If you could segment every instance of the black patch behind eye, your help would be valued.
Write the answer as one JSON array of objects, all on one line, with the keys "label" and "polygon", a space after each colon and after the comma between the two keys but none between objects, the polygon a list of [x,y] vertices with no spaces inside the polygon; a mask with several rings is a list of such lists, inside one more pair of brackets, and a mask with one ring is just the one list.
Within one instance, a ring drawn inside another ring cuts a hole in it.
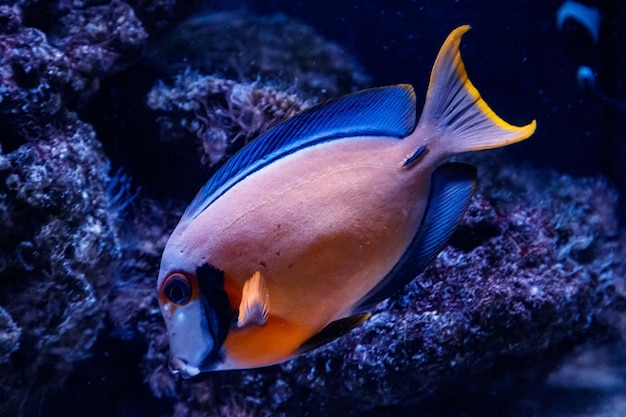
[{"label": "black patch behind eye", "polygon": [[201,294],[203,298],[203,304],[209,329],[214,340],[214,347],[212,351],[205,360],[205,362],[219,361],[220,357],[219,351],[228,333],[232,319],[232,309],[229,302],[228,297],[224,289],[224,272],[208,264],[204,264],[196,270],[196,275]]}]

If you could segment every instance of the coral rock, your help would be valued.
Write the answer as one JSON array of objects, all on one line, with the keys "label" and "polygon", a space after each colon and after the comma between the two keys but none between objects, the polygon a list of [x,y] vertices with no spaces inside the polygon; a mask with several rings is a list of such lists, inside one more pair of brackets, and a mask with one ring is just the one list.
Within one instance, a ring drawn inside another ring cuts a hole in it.
[{"label": "coral rock", "polygon": [[[202,164],[214,165],[222,161],[229,150],[241,146],[278,123],[298,113],[310,105],[293,95],[271,88],[258,86],[210,76],[204,76],[195,71],[187,70],[175,77],[174,86],[168,86],[160,81],[148,94],[148,107],[160,111],[159,123],[161,127],[161,137],[163,141],[179,141],[181,146],[191,143],[199,148],[199,159]],[[196,139],[184,141],[189,137]]]},{"label": "coral rock", "polygon": [[310,97],[321,98],[336,97],[368,86],[370,81],[351,55],[337,44],[318,35],[312,27],[284,15],[262,16],[231,12],[208,12],[203,14],[196,14],[165,35],[150,53],[156,65],[162,65],[165,58],[174,72],[181,72],[187,65],[203,73],[245,82],[260,81],[285,88],[294,88]]},{"label": "coral rock", "polygon": [[[49,126],[42,129],[39,141],[26,144],[1,157],[5,160],[0,171],[0,239],[3,249],[0,255],[0,306],[2,314],[0,330],[0,357],[5,360],[12,351],[11,361],[0,360],[0,382],[7,395],[0,394],[0,405],[7,410],[15,410],[20,406],[37,403],[45,392],[60,385],[71,371],[73,363],[88,356],[97,336],[103,317],[102,306],[120,255],[108,194],[108,164],[90,127],[68,115],[65,128],[60,130]],[[19,337],[19,347],[14,337]]]}]

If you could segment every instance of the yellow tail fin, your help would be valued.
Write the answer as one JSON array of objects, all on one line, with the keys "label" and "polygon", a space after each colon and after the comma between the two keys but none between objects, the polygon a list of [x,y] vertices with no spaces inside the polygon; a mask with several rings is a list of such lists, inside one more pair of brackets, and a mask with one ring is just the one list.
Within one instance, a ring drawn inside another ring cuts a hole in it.
[{"label": "yellow tail fin", "polygon": [[458,153],[500,147],[524,140],[534,133],[536,126],[535,119],[527,125],[519,127],[510,124],[503,120],[487,105],[469,79],[462,61],[459,48],[462,35],[469,30],[471,26],[465,25],[457,28],[448,36],[439,53],[433,67],[425,104],[419,123],[425,123],[436,126],[440,132],[450,140],[448,151]]}]

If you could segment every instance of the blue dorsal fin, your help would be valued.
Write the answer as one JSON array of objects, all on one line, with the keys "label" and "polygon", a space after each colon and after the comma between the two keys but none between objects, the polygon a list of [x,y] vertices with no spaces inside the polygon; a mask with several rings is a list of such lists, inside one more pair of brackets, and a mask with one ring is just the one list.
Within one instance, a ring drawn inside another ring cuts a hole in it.
[{"label": "blue dorsal fin", "polygon": [[401,139],[412,133],[416,122],[415,95],[411,85],[397,85],[365,90],[323,103],[301,113],[281,124],[255,139],[229,159],[209,180],[200,191],[183,215],[183,219],[191,220],[196,217],[214,201],[231,187],[249,175],[273,162],[297,151],[323,142],[345,138],[363,136],[377,136]]},{"label": "blue dorsal fin", "polygon": [[446,163],[436,169],[431,178],[431,188],[427,208],[419,229],[405,252],[397,263],[387,275],[355,306],[354,313],[367,310],[398,292],[424,270],[444,247],[454,231],[459,224],[468,205],[475,186],[476,176],[476,169],[472,165],[460,163]]}]

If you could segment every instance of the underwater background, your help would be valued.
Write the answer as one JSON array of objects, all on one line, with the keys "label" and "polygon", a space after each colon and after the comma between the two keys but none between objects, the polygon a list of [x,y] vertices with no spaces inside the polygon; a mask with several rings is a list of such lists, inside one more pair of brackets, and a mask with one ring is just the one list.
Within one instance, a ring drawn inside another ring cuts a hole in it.
[{"label": "underwater background", "polygon": [[[452,416],[626,416],[626,204],[622,196],[626,195],[626,4],[619,1],[329,1],[21,0],[0,2],[0,416]],[[171,231],[196,191],[229,156],[262,132],[318,102],[372,86],[406,83],[414,85],[419,104],[425,95],[432,64],[446,34],[461,24],[473,25],[460,48],[470,78],[492,108],[507,121],[521,125],[536,117],[538,126],[535,136],[515,146],[462,157],[479,168],[479,184],[462,224],[434,263],[401,293],[375,307],[372,318],[339,340],[286,363],[263,369],[206,374],[185,382],[167,371],[167,337],[157,303],[155,285],[161,253]]]}]

